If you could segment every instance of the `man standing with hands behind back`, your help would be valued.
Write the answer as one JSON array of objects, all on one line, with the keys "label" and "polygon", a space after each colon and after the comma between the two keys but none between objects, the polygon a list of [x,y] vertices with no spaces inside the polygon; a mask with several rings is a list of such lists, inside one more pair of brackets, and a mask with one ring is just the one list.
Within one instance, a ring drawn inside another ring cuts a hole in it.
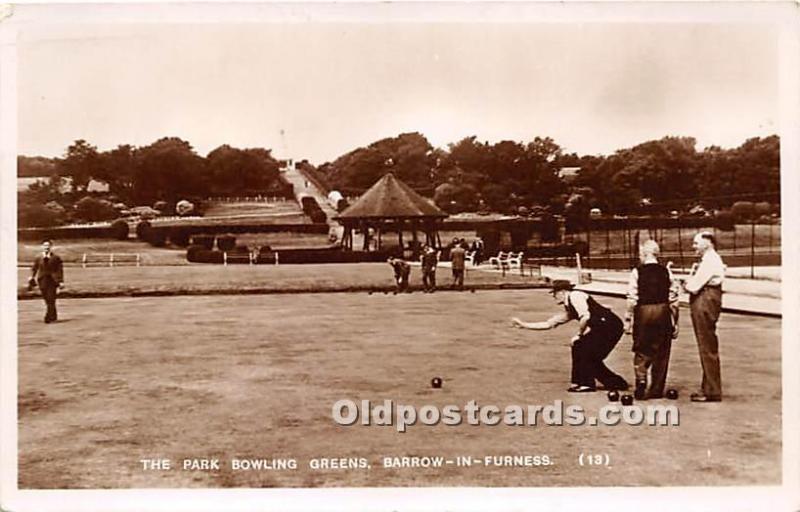
[{"label": "man standing with hands behind back", "polygon": [[702,392],[690,395],[693,402],[719,402],[722,398],[720,361],[719,356],[719,343],[715,328],[721,312],[722,284],[724,279],[725,265],[716,250],[716,241],[712,233],[701,232],[694,236],[693,247],[701,262],[693,266],[692,275],[684,282],[684,288],[690,295],[690,305],[692,322],[699,351],[703,374],[702,379]]},{"label": "man standing with hands behind back", "polygon": [[58,288],[63,288],[63,264],[61,258],[52,252],[52,243],[48,238],[42,242],[42,253],[35,258],[32,268],[32,272],[29,282],[29,288],[32,288],[34,284],[38,285],[47,306],[47,310],[44,320],[45,324],[57,321],[56,298]]}]

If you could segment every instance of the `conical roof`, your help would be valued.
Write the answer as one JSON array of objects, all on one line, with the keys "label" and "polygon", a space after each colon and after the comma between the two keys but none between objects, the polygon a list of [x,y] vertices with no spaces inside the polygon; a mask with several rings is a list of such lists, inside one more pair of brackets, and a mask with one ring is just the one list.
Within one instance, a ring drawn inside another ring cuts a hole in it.
[{"label": "conical roof", "polygon": [[392,173],[388,173],[379,180],[356,201],[339,215],[335,219],[382,218],[445,218],[447,214],[395,177]]}]

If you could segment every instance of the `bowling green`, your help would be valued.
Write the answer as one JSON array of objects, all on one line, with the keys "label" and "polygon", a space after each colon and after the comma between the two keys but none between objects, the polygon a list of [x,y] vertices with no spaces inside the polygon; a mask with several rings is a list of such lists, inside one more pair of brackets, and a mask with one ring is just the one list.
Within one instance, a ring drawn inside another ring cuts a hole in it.
[{"label": "bowling green", "polygon": [[[413,425],[404,434],[388,426],[337,425],[331,418],[331,406],[340,399],[442,407],[449,404],[546,405],[558,400],[583,406],[590,415],[608,403],[604,393],[567,394],[570,362],[568,342],[575,326],[540,332],[511,329],[508,318],[543,319],[557,310],[545,290],[505,291],[395,295],[356,293],[73,299],[60,300],[60,322],[48,325],[41,322],[43,304],[37,300],[19,301],[19,482],[21,488],[113,488],[395,486],[625,486],[766,485],[781,482],[781,336],[779,319],[724,314],[719,324],[725,400],[717,404],[693,404],[687,399],[700,383],[701,369],[687,309],[682,311],[680,339],[674,345],[668,384],[680,392],[679,400],[657,402],[680,407],[680,426],[530,426]],[[383,468],[384,457],[489,457],[546,455],[552,465]],[[230,459],[297,459],[296,470],[232,471]],[[633,381],[631,339],[625,336],[606,362]],[[337,469],[310,469],[309,460],[322,458],[367,461]],[[184,470],[179,462],[188,459],[220,460],[220,470]],[[170,459],[171,470],[142,469],[142,458]],[[580,454],[608,456],[609,466],[581,466]],[[622,314],[622,299],[599,299]],[[442,389],[430,388],[434,376],[444,379]]]}]

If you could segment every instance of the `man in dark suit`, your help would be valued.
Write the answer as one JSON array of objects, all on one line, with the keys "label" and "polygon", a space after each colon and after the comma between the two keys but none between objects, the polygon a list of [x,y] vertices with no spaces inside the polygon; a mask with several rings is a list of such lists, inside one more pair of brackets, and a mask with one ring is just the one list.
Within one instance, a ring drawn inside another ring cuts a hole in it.
[{"label": "man in dark suit", "polygon": [[61,258],[52,252],[52,243],[49,239],[42,242],[42,253],[35,258],[32,268],[32,274],[29,281],[29,288],[37,285],[47,306],[47,311],[44,319],[45,323],[55,322],[57,319],[56,300],[58,288],[63,288],[63,264]]}]

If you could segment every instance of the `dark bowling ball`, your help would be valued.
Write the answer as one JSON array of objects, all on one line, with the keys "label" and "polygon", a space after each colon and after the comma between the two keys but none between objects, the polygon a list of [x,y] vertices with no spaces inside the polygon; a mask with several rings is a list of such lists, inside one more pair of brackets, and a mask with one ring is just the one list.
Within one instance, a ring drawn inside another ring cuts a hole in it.
[{"label": "dark bowling ball", "polygon": [[609,401],[614,402],[615,402],[619,401],[620,397],[619,392],[616,390],[612,390],[607,393],[607,394]]},{"label": "dark bowling ball", "polygon": [[634,402],[633,396],[629,394],[623,394],[620,399],[621,403],[625,406],[629,406],[633,404]]},{"label": "dark bowling ball", "polygon": [[442,379],[438,377],[434,377],[431,381],[431,386],[436,389],[437,389],[441,388],[443,383]]},{"label": "dark bowling ball", "polygon": [[373,293],[374,292],[370,291],[369,290],[368,295],[372,295]]},{"label": "dark bowling ball", "polygon": [[474,288],[470,290],[472,292],[470,293],[475,293],[476,291]]},{"label": "dark bowling ball", "polygon": [[671,400],[675,400],[678,399],[678,391],[674,389],[669,389],[666,394],[667,398]]}]

